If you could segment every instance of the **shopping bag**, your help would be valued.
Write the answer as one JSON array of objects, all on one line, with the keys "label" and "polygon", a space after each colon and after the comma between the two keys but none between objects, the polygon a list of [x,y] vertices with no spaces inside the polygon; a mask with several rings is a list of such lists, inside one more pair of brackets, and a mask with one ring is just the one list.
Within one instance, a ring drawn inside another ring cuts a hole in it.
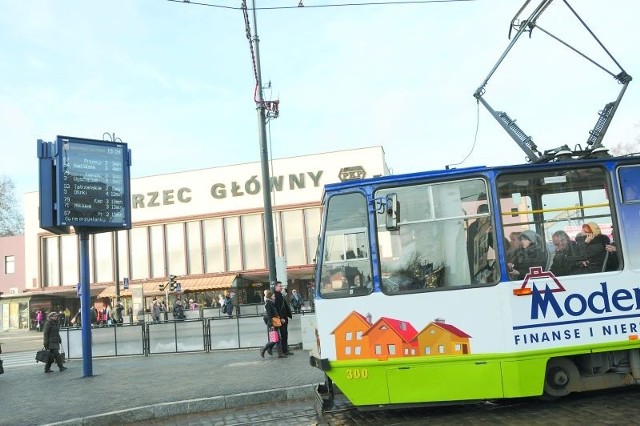
[{"label": "shopping bag", "polygon": [[46,349],[42,349],[37,352],[35,357],[36,361],[47,363],[50,361],[53,355],[50,351]]},{"label": "shopping bag", "polygon": [[269,332],[269,342],[275,343],[279,342],[280,338],[278,330],[271,328]]}]

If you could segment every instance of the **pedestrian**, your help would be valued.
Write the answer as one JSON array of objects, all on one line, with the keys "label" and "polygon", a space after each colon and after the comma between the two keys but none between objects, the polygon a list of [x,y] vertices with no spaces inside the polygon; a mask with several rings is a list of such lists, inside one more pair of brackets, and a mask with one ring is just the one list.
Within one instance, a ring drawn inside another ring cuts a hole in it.
[{"label": "pedestrian", "polygon": [[177,300],[175,303],[173,310],[173,314],[174,320],[184,320],[185,318],[183,304],[182,300]]},{"label": "pedestrian", "polygon": [[78,310],[77,312],[71,320],[71,325],[73,325],[76,327],[81,327],[82,322],[81,321],[81,310]]},{"label": "pedestrian", "polygon": [[117,324],[123,324],[123,315],[124,307],[120,301],[119,300],[116,304],[115,309],[115,320]]},{"label": "pedestrian", "polygon": [[63,310],[64,314],[65,321],[64,326],[67,327],[70,325],[71,316],[71,312],[69,308],[67,307],[65,307],[64,312]]},{"label": "pedestrian", "polygon": [[67,369],[64,365],[59,351],[61,342],[61,339],[59,331],[58,318],[58,313],[52,311],[48,316],[48,318],[44,325],[43,332],[43,344],[45,349],[50,351],[52,355],[47,362],[45,366],[45,373],[52,373],[51,366],[55,360],[55,362],[61,372]]},{"label": "pedestrian", "polygon": [[160,317],[161,309],[159,304],[158,303],[157,299],[154,299],[152,303],[151,311],[153,323],[159,323],[160,321]]},{"label": "pedestrian", "polygon": [[37,331],[41,331],[44,318],[44,314],[42,310],[40,309],[39,308],[36,312],[36,318],[35,316],[36,324],[36,329]]},{"label": "pedestrian", "polygon": [[304,303],[304,301],[301,295],[295,289],[293,290],[292,291],[291,301],[291,305],[293,308],[295,313],[300,313],[302,307]]},{"label": "pedestrian", "polygon": [[276,326],[280,319],[275,304],[275,295],[269,289],[265,293],[265,322],[267,327],[269,339],[266,345],[260,349],[260,355],[263,359],[266,351],[269,355],[273,355],[273,347],[277,346],[278,358],[285,358],[288,356],[283,352],[282,343],[279,332],[280,327]]},{"label": "pedestrian", "polygon": [[288,323],[292,316],[291,310],[285,298],[282,293],[283,286],[281,281],[276,281],[275,286],[275,305],[278,315],[281,319],[282,325],[280,328],[280,337],[282,350],[285,355],[293,355],[288,346]]},{"label": "pedestrian", "polygon": [[229,318],[231,318],[233,314],[234,304],[233,306],[233,301],[231,295],[231,293],[227,293],[224,300],[222,310],[222,312],[227,314]]}]

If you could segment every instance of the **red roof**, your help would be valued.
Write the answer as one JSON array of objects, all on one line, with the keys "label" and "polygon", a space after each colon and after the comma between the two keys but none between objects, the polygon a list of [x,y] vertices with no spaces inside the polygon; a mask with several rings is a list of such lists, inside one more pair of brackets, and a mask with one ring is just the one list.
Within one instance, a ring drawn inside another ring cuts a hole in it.
[{"label": "red roof", "polygon": [[416,329],[408,322],[401,320],[394,319],[386,317],[381,317],[374,325],[370,327],[365,334],[368,334],[370,330],[375,329],[378,323],[383,322],[387,324],[391,329],[407,343],[414,344],[412,341],[417,334]]},{"label": "red roof", "polygon": [[452,325],[436,321],[432,323],[447,331],[459,337],[467,338],[471,338],[471,336]]}]

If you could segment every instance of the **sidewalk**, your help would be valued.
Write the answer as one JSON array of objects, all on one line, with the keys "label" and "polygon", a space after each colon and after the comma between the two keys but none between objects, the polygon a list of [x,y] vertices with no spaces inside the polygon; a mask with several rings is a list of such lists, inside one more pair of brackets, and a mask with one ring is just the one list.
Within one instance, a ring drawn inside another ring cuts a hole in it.
[{"label": "sidewalk", "polygon": [[[313,398],[316,385],[324,381],[323,372],[310,366],[307,351],[295,350],[294,355],[282,360],[268,355],[261,359],[257,349],[244,350],[215,351],[217,352],[105,358],[94,359],[92,364],[93,376],[84,378],[82,360],[67,361],[68,370],[60,373],[54,364],[53,373],[45,374],[43,364],[34,362],[34,366],[10,368],[0,378],[0,425],[39,425],[60,422],[67,424],[118,424],[177,415],[262,404],[267,402]],[[3,350],[11,346],[9,333],[0,333]]]}]

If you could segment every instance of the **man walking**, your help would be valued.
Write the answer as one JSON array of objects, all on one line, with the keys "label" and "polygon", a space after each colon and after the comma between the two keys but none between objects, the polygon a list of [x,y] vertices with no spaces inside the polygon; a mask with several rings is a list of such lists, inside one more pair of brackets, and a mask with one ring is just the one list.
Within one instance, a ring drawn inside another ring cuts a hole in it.
[{"label": "man walking", "polygon": [[289,321],[292,317],[291,309],[290,308],[282,293],[283,286],[281,281],[276,281],[275,286],[275,306],[282,323],[280,330],[281,349],[285,355],[293,355],[288,346],[288,325]]},{"label": "man walking", "polygon": [[50,351],[51,355],[45,366],[45,373],[52,373],[51,366],[55,360],[61,372],[67,369],[63,364],[59,351],[60,347],[61,339],[59,332],[58,317],[58,313],[52,311],[48,316],[48,318],[44,325],[43,332],[43,344],[45,349]]}]

